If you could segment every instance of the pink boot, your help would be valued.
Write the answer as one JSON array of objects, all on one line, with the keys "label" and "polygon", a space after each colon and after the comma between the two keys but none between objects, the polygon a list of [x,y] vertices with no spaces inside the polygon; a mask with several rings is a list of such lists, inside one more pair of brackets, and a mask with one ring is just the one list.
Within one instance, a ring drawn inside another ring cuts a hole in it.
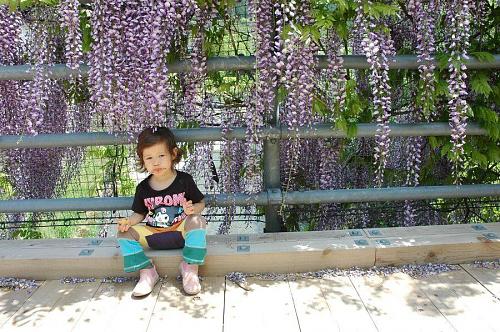
[{"label": "pink boot", "polygon": [[198,276],[198,266],[193,264],[192,265],[188,264],[183,260],[179,266],[179,269],[182,277],[183,287],[185,292],[190,295],[195,295],[201,291],[201,287]]},{"label": "pink boot", "polygon": [[150,294],[153,289],[155,285],[159,280],[159,276],[154,265],[153,267],[146,269],[142,269],[138,272],[140,272],[140,279],[133,291],[132,296],[144,296]]}]

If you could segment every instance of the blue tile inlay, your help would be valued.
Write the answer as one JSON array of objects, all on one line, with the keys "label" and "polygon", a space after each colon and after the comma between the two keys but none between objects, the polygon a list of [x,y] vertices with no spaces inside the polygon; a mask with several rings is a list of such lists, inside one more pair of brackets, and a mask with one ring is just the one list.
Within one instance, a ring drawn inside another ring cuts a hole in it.
[{"label": "blue tile inlay", "polygon": [[486,230],[488,229],[484,226],[480,224],[478,224],[470,226],[475,230],[479,231],[480,230]]}]

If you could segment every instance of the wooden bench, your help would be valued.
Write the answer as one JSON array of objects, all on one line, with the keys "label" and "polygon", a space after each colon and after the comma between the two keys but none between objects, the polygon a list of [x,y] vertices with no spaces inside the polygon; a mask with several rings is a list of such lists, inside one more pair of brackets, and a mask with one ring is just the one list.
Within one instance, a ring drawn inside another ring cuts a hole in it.
[{"label": "wooden bench", "polygon": [[[320,269],[337,267],[341,268],[430,263],[466,263],[478,260],[500,259],[500,223],[487,223],[485,224],[472,224],[360,229],[313,232],[227,235],[211,235],[207,237],[207,251],[206,264],[200,268],[200,274],[207,276],[222,276],[229,272],[237,271],[249,273],[271,272],[280,273],[315,271]],[[58,279],[68,276],[79,277],[134,276],[139,273],[128,274],[123,271],[123,264],[116,238],[80,238],[75,239],[19,240],[8,240],[0,241],[0,276],[37,279],[37,280]],[[153,259],[162,275],[175,276],[181,259],[181,250],[146,250],[146,254]]]}]

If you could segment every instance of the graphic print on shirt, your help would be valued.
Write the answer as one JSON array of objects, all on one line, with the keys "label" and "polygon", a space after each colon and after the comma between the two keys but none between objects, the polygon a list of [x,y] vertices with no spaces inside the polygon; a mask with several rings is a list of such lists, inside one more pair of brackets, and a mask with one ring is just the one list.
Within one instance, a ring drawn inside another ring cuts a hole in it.
[{"label": "graphic print on shirt", "polygon": [[186,200],[183,193],[171,195],[151,197],[144,199],[144,205],[148,208],[149,212],[146,218],[146,223],[154,227],[169,227],[183,220],[186,216],[182,207],[182,205]]}]

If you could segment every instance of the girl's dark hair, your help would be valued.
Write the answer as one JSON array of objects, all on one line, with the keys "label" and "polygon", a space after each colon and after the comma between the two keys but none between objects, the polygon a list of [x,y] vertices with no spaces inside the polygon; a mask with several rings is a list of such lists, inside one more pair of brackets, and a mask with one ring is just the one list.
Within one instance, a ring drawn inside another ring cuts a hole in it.
[{"label": "girl's dark hair", "polygon": [[173,134],[168,128],[164,127],[158,127],[156,128],[148,127],[141,132],[138,137],[138,142],[136,150],[139,160],[139,170],[142,172],[146,171],[143,158],[143,153],[144,149],[152,146],[159,143],[166,143],[168,150],[172,155],[175,153],[174,149],[177,148],[177,153],[173,161],[173,166],[180,162],[181,159],[184,152],[178,147]]}]

